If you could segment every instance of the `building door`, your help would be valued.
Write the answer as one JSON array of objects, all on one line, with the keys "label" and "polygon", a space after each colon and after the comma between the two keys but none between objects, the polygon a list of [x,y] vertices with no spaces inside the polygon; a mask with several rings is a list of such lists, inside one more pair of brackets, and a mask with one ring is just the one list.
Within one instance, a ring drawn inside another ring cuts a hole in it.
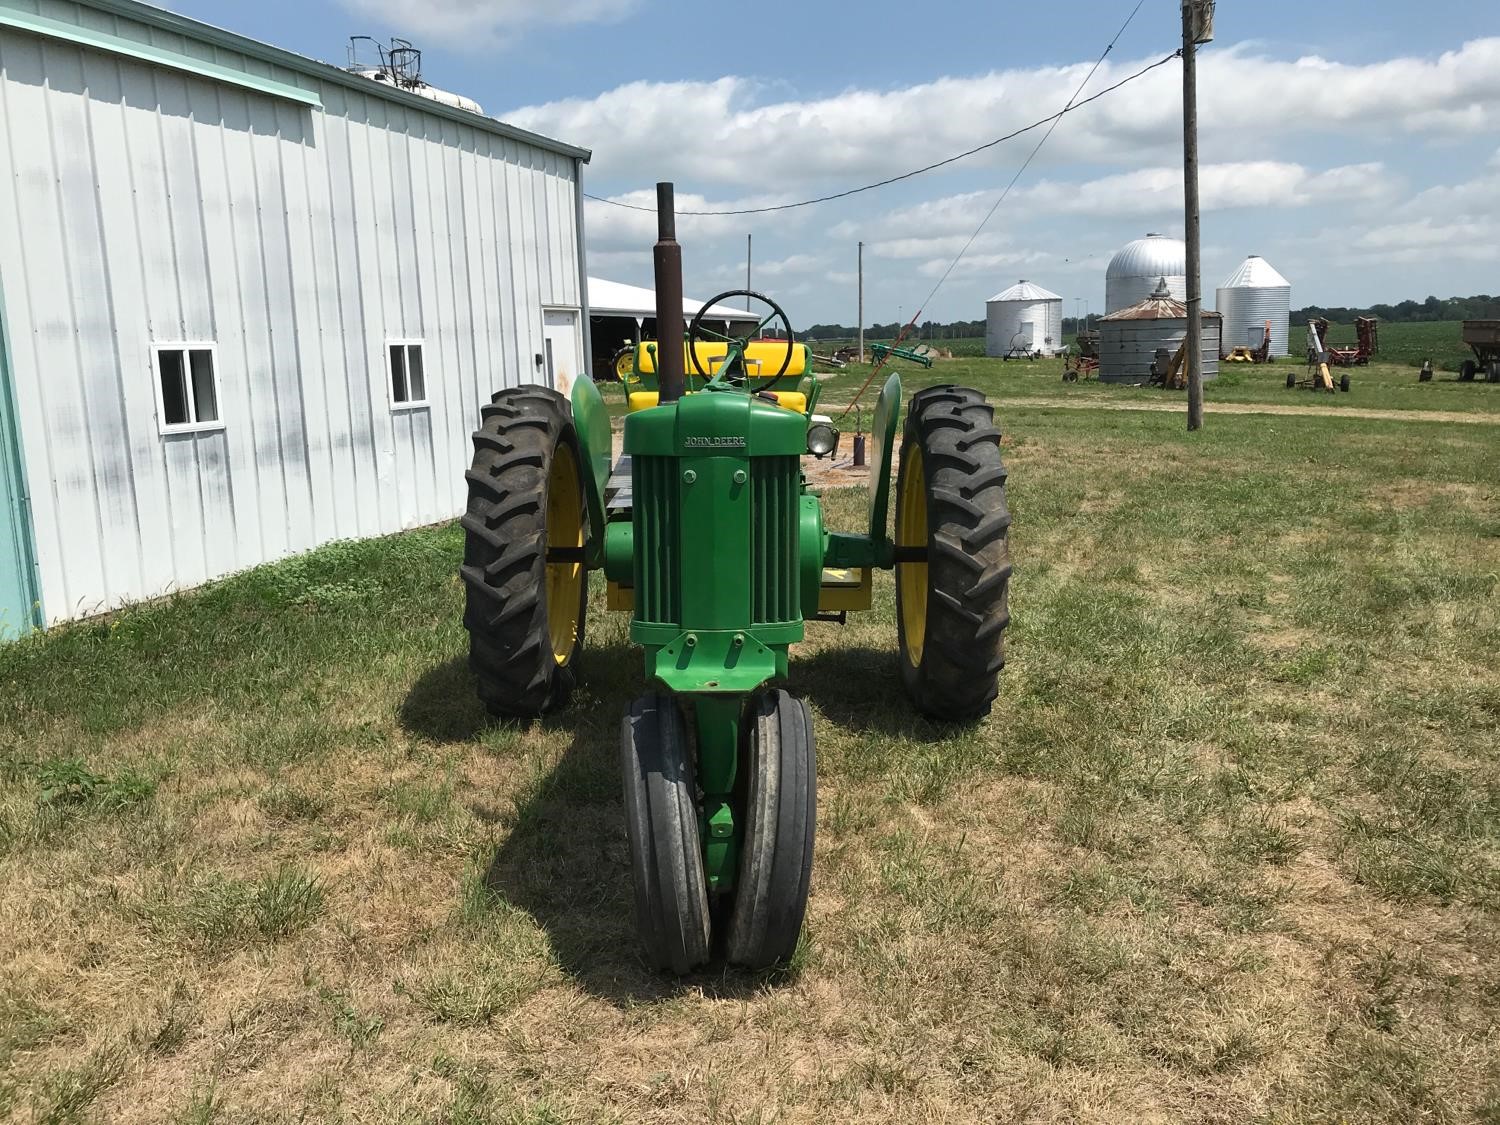
[{"label": "building door", "polygon": [[544,310],[544,353],[547,382],[564,396],[570,398],[574,379],[583,371],[580,361],[582,350],[578,327],[578,313],[573,310]]},{"label": "building door", "polygon": [[1024,345],[1028,351],[1034,350],[1035,346],[1035,322],[1021,322],[1019,334],[1024,341]]},{"label": "building door", "polygon": [[30,514],[26,503],[19,431],[16,418],[8,342],[6,338],[3,302],[0,302],[0,641],[12,639],[41,624],[32,564]]}]

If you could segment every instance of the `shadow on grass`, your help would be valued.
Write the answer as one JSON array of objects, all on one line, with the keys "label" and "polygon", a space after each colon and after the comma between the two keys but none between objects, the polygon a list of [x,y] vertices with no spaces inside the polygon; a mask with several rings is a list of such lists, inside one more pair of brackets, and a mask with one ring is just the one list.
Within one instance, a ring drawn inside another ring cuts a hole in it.
[{"label": "shadow on grass", "polygon": [[419,677],[397,710],[397,722],[407,733],[442,743],[470,741],[498,721],[489,715],[476,694],[474,680],[465,655],[452,658],[431,668]]},{"label": "shadow on grass", "polygon": [[[549,771],[530,780],[509,809],[477,804],[470,810],[478,819],[510,828],[482,874],[484,887],[495,898],[530,915],[546,933],[559,967],[589,993],[623,1007],[699,990],[716,998],[748,996],[776,982],[776,974],[741,974],[718,964],[683,979],[655,970],[647,963],[636,936],[630,864],[622,816],[619,756],[620,720],[631,698],[642,692],[640,650],[624,643],[584,650],[580,657],[579,685],[569,706],[536,722],[541,730],[572,732],[571,743]],[[398,712],[407,731],[442,742],[468,741],[491,727],[511,725],[489,716],[476,700],[465,657],[455,658],[438,665],[419,678]]]},{"label": "shadow on grass", "polygon": [[868,733],[920,742],[940,742],[961,736],[975,724],[937,722],[917,712],[902,684],[894,643],[890,649],[861,646],[822,649],[805,657],[792,658],[789,691],[804,698],[835,723],[850,733]]}]

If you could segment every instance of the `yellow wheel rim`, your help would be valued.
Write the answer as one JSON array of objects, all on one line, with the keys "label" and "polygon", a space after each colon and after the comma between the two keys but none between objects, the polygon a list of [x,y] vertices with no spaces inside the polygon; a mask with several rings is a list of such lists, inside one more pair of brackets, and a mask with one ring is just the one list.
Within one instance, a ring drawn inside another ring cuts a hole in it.
[{"label": "yellow wheel rim", "polygon": [[618,378],[624,381],[630,380],[634,374],[634,353],[630,351],[624,351],[616,358],[615,369]]},{"label": "yellow wheel rim", "polygon": [[[927,548],[929,536],[924,467],[920,448],[913,443],[903,454],[896,525],[896,546]],[[914,667],[919,666],[923,656],[927,615],[928,583],[928,562],[899,562],[896,567],[901,619],[907,661]]]},{"label": "yellow wheel rim", "polygon": [[[577,459],[573,450],[565,445],[557,448],[548,482],[546,520],[548,547],[580,549],[584,543],[581,489]],[[545,577],[549,633],[554,657],[558,665],[567,665],[576,646],[580,624],[579,615],[585,571],[581,561],[566,560],[546,563]]]}]

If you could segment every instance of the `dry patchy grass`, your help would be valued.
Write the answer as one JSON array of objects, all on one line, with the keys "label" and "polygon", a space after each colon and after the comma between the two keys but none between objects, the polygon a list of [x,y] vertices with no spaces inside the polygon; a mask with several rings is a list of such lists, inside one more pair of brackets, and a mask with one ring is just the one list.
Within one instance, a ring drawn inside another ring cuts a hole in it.
[{"label": "dry patchy grass", "polygon": [[[1500,469],[1482,426],[1224,418],[1190,441],[1173,418],[1036,411],[1007,418],[1017,572],[1005,690],[987,722],[958,731],[919,719],[900,699],[890,581],[878,582],[876,611],[842,629],[816,623],[794,657],[792,686],[815,706],[820,751],[820,838],[807,938],[791,971],[754,978],[717,970],[679,982],[648,971],[635,950],[616,776],[617,715],[641,683],[623,619],[593,612],[581,691],[566,711],[525,729],[487,722],[463,668],[455,528],[333,548],[178,598],[0,650],[0,1111],[20,1121],[356,1122],[1465,1120],[1500,1114],[1500,673]],[[856,525],[863,496],[829,494],[834,522]]]}]

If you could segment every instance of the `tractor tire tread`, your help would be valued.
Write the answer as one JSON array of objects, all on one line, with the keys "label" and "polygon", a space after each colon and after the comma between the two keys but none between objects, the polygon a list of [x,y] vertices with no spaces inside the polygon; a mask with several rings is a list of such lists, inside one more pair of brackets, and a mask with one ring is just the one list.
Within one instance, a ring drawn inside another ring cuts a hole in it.
[{"label": "tractor tire tread", "polygon": [[998,674],[1005,664],[1004,631],[1009,624],[1008,591],[1012,570],[1007,546],[1011,520],[1005,498],[1007,476],[992,407],[976,389],[939,385],[919,391],[910,402],[903,442],[903,465],[906,448],[919,447],[926,480],[929,533],[926,634],[920,663],[914,666],[908,657],[900,611],[902,681],[918,709],[936,719],[965,722],[984,717],[998,694]]},{"label": "tractor tire tread", "polygon": [[804,920],[812,869],[816,815],[816,767],[811,715],[806,703],[782,689],[771,689],[754,696],[747,713],[748,752],[744,842],[725,948],[726,960],[745,969],[760,970],[789,959],[795,951]]},{"label": "tractor tire tread", "polygon": [[673,695],[651,691],[635,700],[622,720],[621,761],[625,793],[624,810],[631,861],[638,932],[654,967],[683,975],[706,962],[710,954],[711,924],[699,831],[694,755],[685,721]]},{"label": "tractor tire tread", "polygon": [[[464,559],[460,569],[466,597],[464,623],[470,637],[469,665],[476,678],[478,695],[492,714],[510,718],[532,719],[565,703],[574,687],[574,659],[558,665],[550,639],[547,599],[541,596],[546,580],[546,491],[553,458],[563,450],[580,457],[568,400],[548,387],[524,386],[500,390],[481,411],[481,428],[473,434],[474,458],[465,476],[468,486],[467,510],[459,522],[465,533]],[[582,647],[587,586],[584,582],[575,650]]]}]

